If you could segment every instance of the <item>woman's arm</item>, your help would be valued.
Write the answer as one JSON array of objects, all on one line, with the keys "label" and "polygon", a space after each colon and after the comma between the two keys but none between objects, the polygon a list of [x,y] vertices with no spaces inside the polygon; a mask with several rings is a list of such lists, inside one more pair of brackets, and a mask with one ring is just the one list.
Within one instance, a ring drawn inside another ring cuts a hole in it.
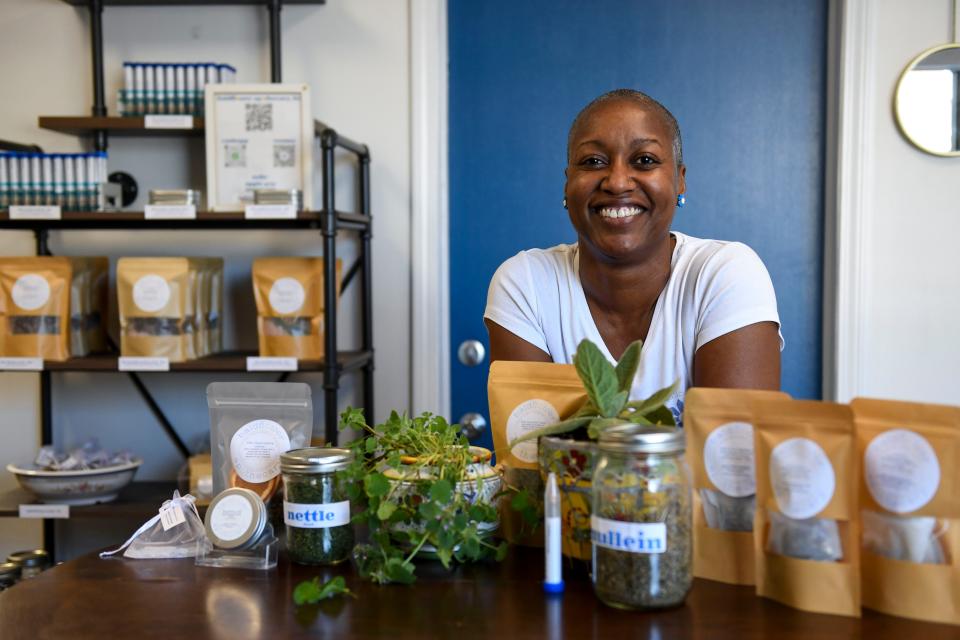
[{"label": "woman's arm", "polygon": [[[702,345],[696,352],[694,358],[693,386],[731,388],[780,390],[780,341],[777,324],[773,322],[759,322],[741,328],[723,335]],[[491,333],[491,352],[493,342]]]},{"label": "woman's arm", "polygon": [[552,362],[552,358],[545,352],[492,321],[485,318],[484,321],[488,331],[490,342],[490,361],[502,360],[525,361]]}]

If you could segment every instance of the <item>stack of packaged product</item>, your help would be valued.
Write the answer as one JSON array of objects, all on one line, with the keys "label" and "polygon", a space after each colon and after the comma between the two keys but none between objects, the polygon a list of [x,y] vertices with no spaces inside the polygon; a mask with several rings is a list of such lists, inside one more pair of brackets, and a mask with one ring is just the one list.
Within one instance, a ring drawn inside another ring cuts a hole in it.
[{"label": "stack of packaged product", "polygon": [[141,116],[151,114],[176,114],[204,116],[204,88],[207,84],[230,83],[235,82],[236,70],[231,65],[210,62],[188,63],[152,63],[124,62],[124,88],[118,92],[118,110],[122,116]]},{"label": "stack of packaged product", "polygon": [[107,154],[103,152],[59,154],[0,152],[0,209],[21,205],[58,205],[67,210],[78,211],[95,211],[104,209],[102,196],[103,186],[107,179]]},{"label": "stack of packaged product", "polygon": [[104,257],[91,258],[39,256],[0,258],[0,356],[35,358],[58,361],[106,350],[105,322],[108,279],[108,260]]},{"label": "stack of packaged product", "polygon": [[171,362],[182,362],[222,351],[223,258],[140,257],[119,259],[117,266],[117,285],[121,340],[121,355],[132,357],[165,357]]}]

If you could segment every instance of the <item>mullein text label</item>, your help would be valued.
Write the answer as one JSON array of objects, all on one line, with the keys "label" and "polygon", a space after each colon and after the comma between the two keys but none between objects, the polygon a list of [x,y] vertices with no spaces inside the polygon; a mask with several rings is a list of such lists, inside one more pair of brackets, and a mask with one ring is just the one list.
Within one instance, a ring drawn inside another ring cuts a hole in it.
[{"label": "mullein text label", "polygon": [[650,554],[657,554],[664,553],[667,549],[666,523],[635,523],[612,520],[591,516],[592,539],[593,545],[613,550],[633,553]]}]

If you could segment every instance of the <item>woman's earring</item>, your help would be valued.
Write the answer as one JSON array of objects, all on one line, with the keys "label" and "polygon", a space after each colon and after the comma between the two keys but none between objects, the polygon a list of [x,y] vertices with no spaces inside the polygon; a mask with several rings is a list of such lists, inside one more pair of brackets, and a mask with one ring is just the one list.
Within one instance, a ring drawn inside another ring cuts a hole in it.
[{"label": "woman's earring", "polygon": [[686,202],[686,200],[685,195],[681,193],[682,194],[678,194],[677,199],[677,207],[683,208]]},{"label": "woman's earring", "polygon": [[567,202],[565,197],[562,201],[562,205],[564,209],[567,209]]}]

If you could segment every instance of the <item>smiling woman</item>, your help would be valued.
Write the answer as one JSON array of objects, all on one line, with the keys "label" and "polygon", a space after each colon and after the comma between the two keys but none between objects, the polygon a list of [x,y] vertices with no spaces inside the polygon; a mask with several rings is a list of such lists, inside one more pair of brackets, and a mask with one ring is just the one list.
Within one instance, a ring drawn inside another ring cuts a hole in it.
[{"label": "smiling woman", "polygon": [[570,362],[580,340],[593,340],[609,360],[616,361],[633,340],[644,340],[640,367],[630,396],[644,397],[679,380],[678,390],[668,404],[679,419],[685,390],[691,386],[779,389],[781,340],[774,289],[766,269],[756,254],[742,243],[699,239],[670,231],[676,208],[683,205],[686,175],[679,128],[673,115],[657,101],[637,91],[623,89],[604,94],[585,107],[575,119],[569,133],[564,204],[579,240],[576,244],[524,251],[502,264],[491,282],[484,319],[490,334],[491,359]]}]

